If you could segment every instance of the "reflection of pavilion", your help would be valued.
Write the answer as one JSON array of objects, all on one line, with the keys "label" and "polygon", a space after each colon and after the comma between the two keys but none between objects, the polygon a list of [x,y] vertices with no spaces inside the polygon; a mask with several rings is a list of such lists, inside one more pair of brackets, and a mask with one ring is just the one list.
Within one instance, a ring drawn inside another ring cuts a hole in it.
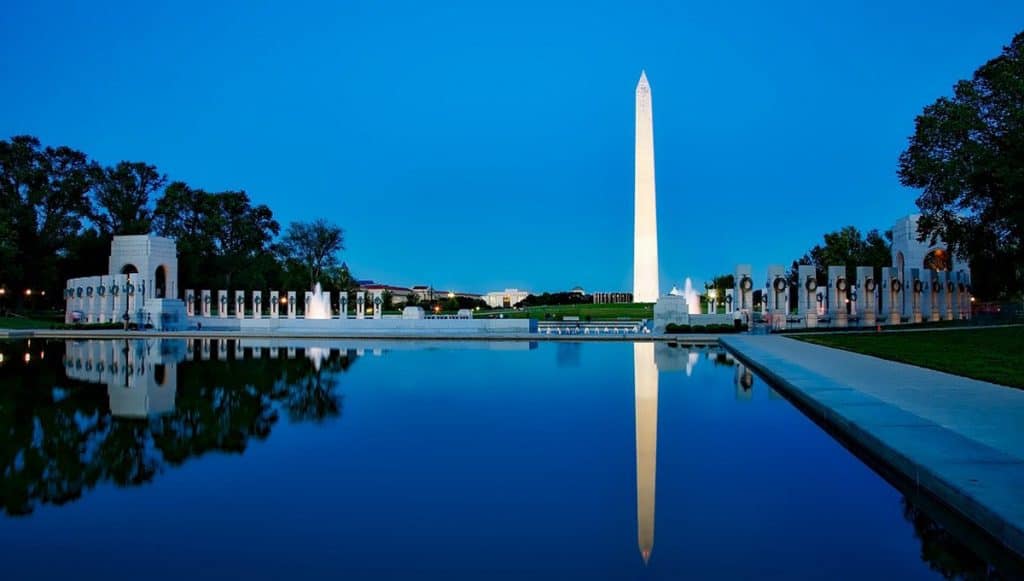
[{"label": "reflection of pavilion", "polygon": [[69,378],[86,382],[107,385],[111,414],[118,417],[140,418],[167,413],[174,410],[175,403],[177,363],[184,359],[184,341],[151,339],[118,341],[102,340],[70,341],[65,343],[65,361],[66,373]]}]

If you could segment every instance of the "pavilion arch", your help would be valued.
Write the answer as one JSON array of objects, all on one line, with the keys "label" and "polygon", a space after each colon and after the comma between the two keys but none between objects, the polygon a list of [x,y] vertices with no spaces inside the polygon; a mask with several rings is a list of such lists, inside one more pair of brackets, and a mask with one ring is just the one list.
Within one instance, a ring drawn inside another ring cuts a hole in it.
[{"label": "pavilion arch", "polygon": [[168,295],[167,282],[168,266],[161,264],[154,270],[154,298],[166,298]]},{"label": "pavilion arch", "polygon": [[926,254],[922,265],[925,270],[938,271],[952,271],[952,262],[950,254],[946,249],[941,248],[937,248],[930,251]]},{"label": "pavilion arch", "polygon": [[139,269],[135,265],[131,263],[125,263],[120,270],[120,273],[124,275],[135,274],[139,273]]}]

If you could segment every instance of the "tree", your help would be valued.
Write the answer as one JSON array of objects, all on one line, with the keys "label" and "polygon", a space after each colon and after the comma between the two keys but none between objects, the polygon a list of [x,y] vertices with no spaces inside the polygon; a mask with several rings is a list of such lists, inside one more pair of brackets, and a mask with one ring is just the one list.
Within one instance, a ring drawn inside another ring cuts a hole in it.
[{"label": "tree", "polygon": [[899,178],[905,186],[923,189],[916,203],[923,214],[918,226],[920,240],[941,238],[952,252],[970,262],[975,280],[975,291],[982,295],[1005,296],[1019,292],[1024,282],[1024,103],[1024,31],[1017,34],[1001,54],[976,70],[972,78],[956,83],[952,97],[941,97],[925,108],[915,121],[915,132],[899,159]]},{"label": "tree", "polygon": [[215,196],[200,189],[195,189],[180,181],[176,181],[167,186],[161,198],[157,201],[153,217],[154,230],[158,235],[176,239],[179,258],[179,277],[191,285],[205,286],[212,281],[208,273],[215,272],[214,260],[217,252],[216,237],[221,228],[223,217],[219,214]]},{"label": "tree", "polygon": [[291,260],[301,264],[308,270],[310,285],[310,289],[319,281],[324,270],[335,267],[338,263],[338,252],[344,249],[343,229],[321,218],[309,223],[297,222],[292,222],[281,242],[280,248],[286,260]]},{"label": "tree", "polygon": [[95,173],[95,187],[94,194],[97,211],[94,217],[101,230],[110,235],[137,234],[149,234],[152,224],[152,214],[149,206],[150,196],[162,188],[167,180],[166,176],[159,174],[154,166],[141,162],[120,161],[116,166],[97,169]]},{"label": "tree", "polygon": [[823,238],[824,244],[815,245],[801,258],[794,260],[787,277],[793,283],[797,282],[797,266],[802,264],[815,266],[817,282],[822,285],[827,284],[827,270],[829,266],[845,266],[848,280],[856,279],[855,267],[860,266],[874,266],[877,277],[882,267],[891,266],[891,231],[887,231],[883,234],[873,229],[865,236],[853,225],[825,234]]},{"label": "tree", "polygon": [[262,287],[265,281],[264,273],[274,260],[268,249],[270,242],[281,230],[269,207],[265,205],[252,206],[248,195],[243,191],[226,191],[214,195],[214,209],[221,219],[217,222],[214,236],[217,252],[215,262],[226,288],[231,288],[232,282],[251,288]]},{"label": "tree", "polygon": [[38,138],[23,135],[14,137],[9,141],[0,140],[0,283],[16,288],[55,289],[59,287],[57,264],[60,257],[66,254],[70,240],[81,230],[83,219],[92,214],[87,193],[92,185],[91,176],[94,166],[82,152],[66,147],[41,147]]}]

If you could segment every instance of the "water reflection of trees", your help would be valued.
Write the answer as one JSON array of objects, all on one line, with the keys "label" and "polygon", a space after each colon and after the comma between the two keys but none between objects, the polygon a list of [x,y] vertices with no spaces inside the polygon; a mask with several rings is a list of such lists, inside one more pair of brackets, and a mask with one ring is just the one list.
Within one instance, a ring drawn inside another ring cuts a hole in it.
[{"label": "water reflection of trees", "polygon": [[344,405],[337,377],[352,364],[356,354],[333,355],[317,368],[307,358],[275,359],[265,357],[185,363],[179,366],[174,409],[166,414],[147,418],[122,418],[111,415],[106,391],[96,385],[66,378],[62,367],[63,343],[33,343],[31,361],[24,361],[25,344],[0,344],[4,363],[0,368],[0,503],[8,515],[30,514],[38,504],[63,504],[76,499],[97,484],[109,481],[121,486],[138,485],[152,480],[160,471],[211,451],[242,453],[251,441],[267,438],[282,414],[293,422],[318,422],[340,417]]}]

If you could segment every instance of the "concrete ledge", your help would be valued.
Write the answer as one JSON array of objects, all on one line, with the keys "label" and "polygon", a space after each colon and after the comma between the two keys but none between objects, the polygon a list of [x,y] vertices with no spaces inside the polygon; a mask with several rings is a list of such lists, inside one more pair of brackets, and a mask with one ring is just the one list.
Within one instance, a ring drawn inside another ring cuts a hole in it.
[{"label": "concrete ledge", "polygon": [[764,376],[778,389],[811,414],[813,418],[865,450],[877,460],[929,493],[978,526],[1019,556],[1024,556],[1024,459],[986,445],[941,425],[855,389],[761,348],[743,337],[722,337],[721,342],[741,360]]}]

